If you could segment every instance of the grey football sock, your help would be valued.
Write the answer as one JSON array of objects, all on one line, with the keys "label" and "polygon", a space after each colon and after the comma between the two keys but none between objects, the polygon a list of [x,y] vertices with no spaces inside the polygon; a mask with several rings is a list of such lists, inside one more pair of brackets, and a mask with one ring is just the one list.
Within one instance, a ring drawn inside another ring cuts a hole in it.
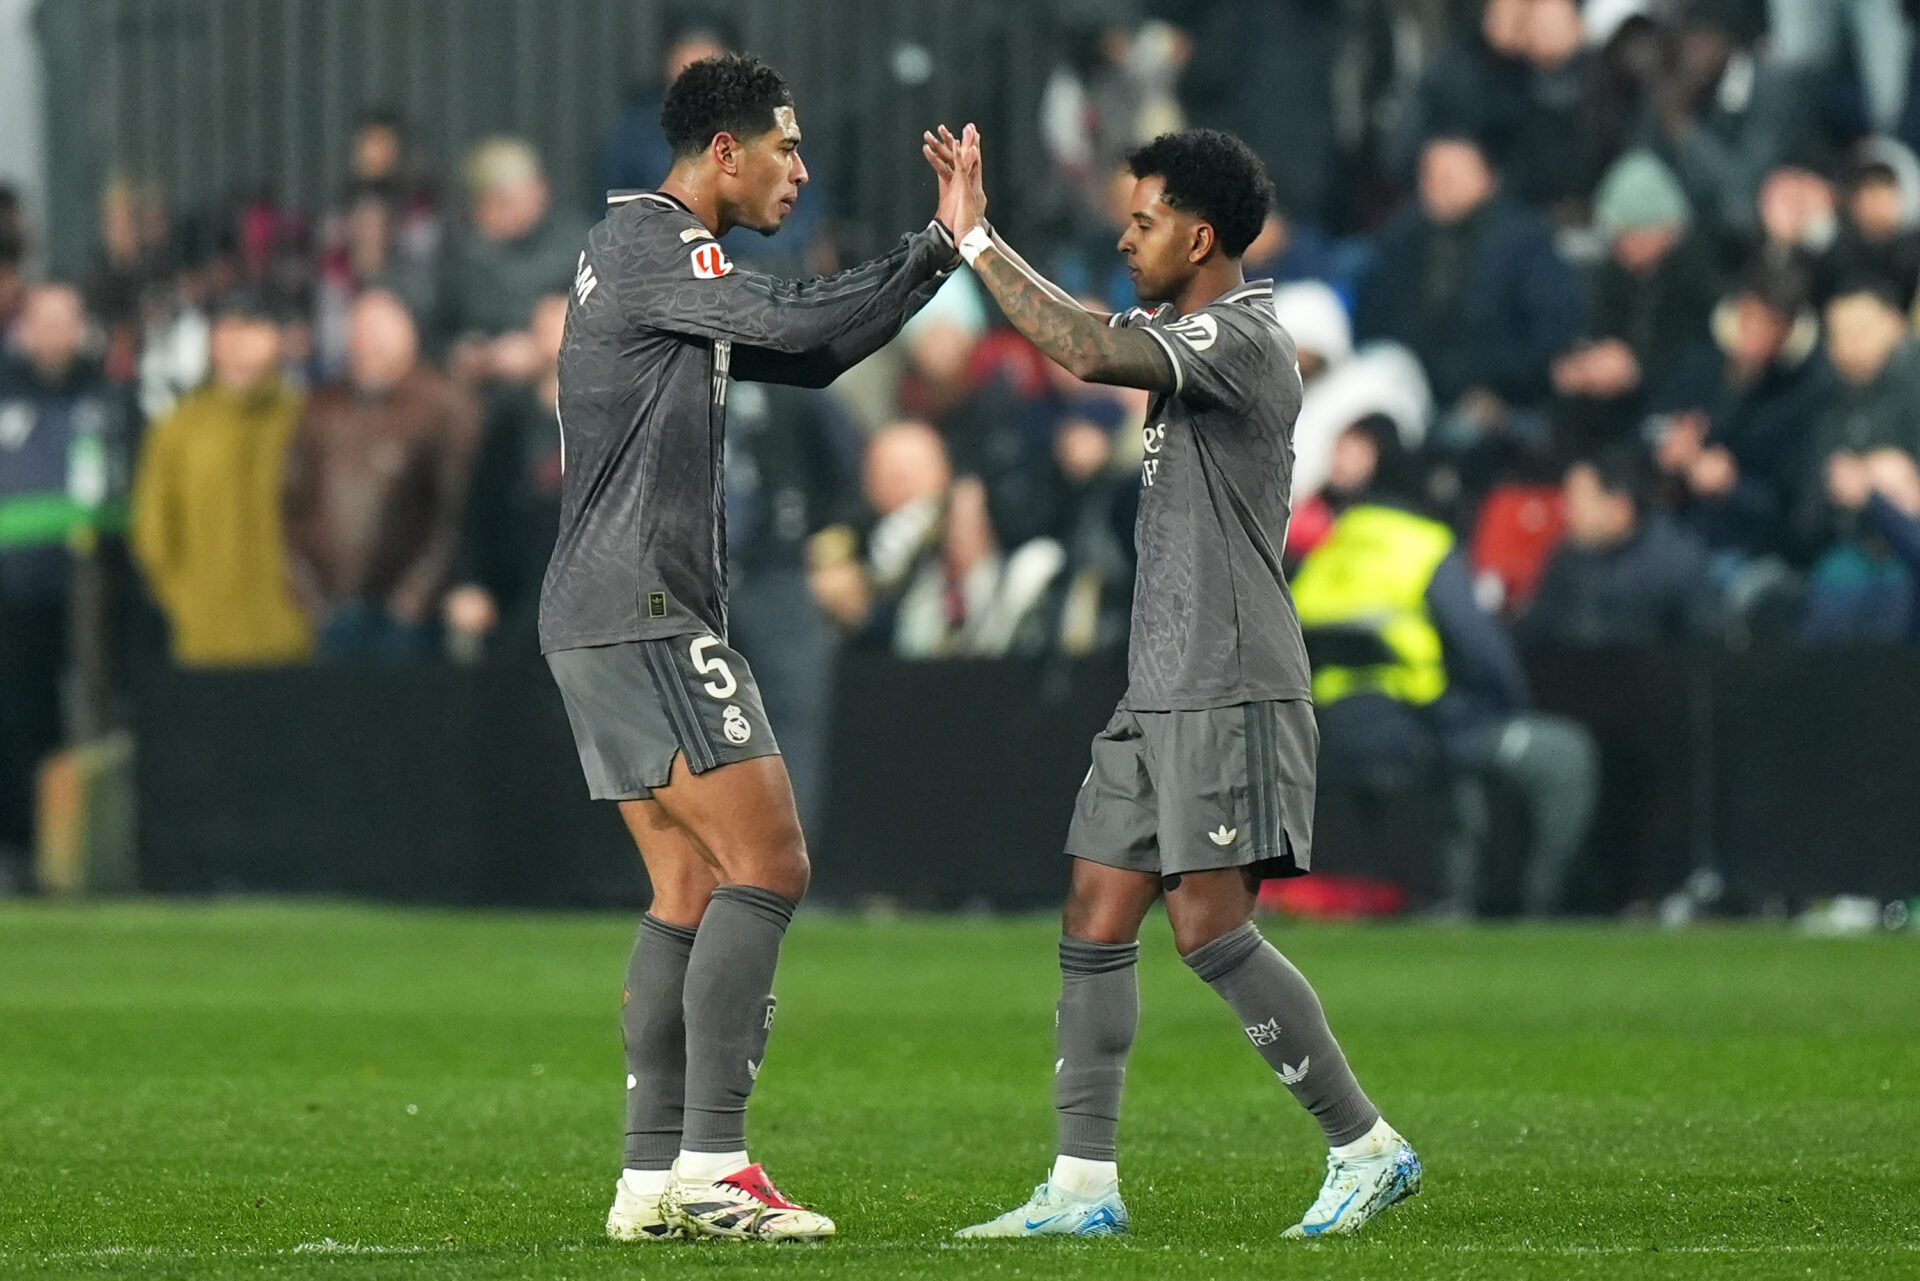
[{"label": "grey football sock", "polygon": [[680,1145],[686,1070],[686,1030],[683,1010],[685,982],[696,930],[664,922],[648,913],[643,917],[627,971],[621,1021],[628,1077],[623,1170],[670,1170]]},{"label": "grey football sock", "polygon": [[1139,943],[1107,944],[1062,937],[1058,948],[1063,986],[1056,1017],[1057,1062],[1054,1083],[1055,1103],[1059,1118],[1059,1154],[1090,1160],[1116,1160],[1116,1133],[1126,1060],[1136,1033],[1139,1016],[1136,965]]},{"label": "grey football sock", "polygon": [[745,1108],[768,1043],[775,1002],[770,990],[782,939],[797,905],[779,894],[758,887],[727,885],[715,889],[693,943],[685,984],[686,1086],[682,1148],[688,1152],[727,1153],[745,1149]]},{"label": "grey football sock", "polygon": [[1328,1026],[1321,1004],[1306,978],[1259,934],[1251,921],[1191,952],[1184,959],[1233,1008],[1251,1042],[1297,1099],[1321,1124],[1331,1147],[1350,1142],[1364,1135],[1381,1115],[1360,1088]]}]

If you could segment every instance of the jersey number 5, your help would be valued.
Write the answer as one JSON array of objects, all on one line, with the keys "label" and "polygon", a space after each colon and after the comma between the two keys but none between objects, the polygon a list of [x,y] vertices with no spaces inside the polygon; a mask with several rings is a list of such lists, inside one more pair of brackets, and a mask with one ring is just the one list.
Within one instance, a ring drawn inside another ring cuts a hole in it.
[{"label": "jersey number 5", "polygon": [[730,699],[738,690],[738,684],[725,659],[718,657],[708,657],[705,651],[720,643],[716,637],[704,636],[694,640],[690,647],[690,658],[697,672],[702,675],[714,675],[714,679],[704,683],[703,688],[715,699]]}]

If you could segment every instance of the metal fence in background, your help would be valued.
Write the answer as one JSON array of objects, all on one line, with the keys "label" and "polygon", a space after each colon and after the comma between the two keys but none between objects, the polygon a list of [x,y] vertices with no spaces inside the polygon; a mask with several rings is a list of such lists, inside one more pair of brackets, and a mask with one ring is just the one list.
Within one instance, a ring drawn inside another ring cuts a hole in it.
[{"label": "metal fence in background", "polygon": [[[81,272],[93,256],[102,186],[113,175],[156,183],[176,214],[213,209],[240,197],[265,196],[317,210],[340,190],[354,118],[369,106],[397,108],[415,128],[444,183],[467,144],[495,132],[519,133],[542,150],[561,200],[590,201],[600,141],[634,87],[657,79],[663,40],[677,7],[652,0],[43,0],[36,17],[48,74],[49,258],[59,272]],[[934,120],[976,119],[990,138],[990,178],[1045,174],[1035,122],[1044,79],[1056,55],[1057,0],[737,0],[702,8],[727,17],[750,49],[778,65],[795,85],[812,163],[862,251],[925,218],[932,184],[918,153],[918,130]]]}]

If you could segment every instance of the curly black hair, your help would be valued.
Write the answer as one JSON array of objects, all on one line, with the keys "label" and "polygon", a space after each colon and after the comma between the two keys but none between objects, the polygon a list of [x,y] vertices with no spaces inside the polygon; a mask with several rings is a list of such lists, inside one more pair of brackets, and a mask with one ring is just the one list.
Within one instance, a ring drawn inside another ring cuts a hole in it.
[{"label": "curly black hair", "polygon": [[1128,155],[1129,168],[1136,179],[1157,176],[1165,181],[1163,201],[1175,209],[1200,217],[1212,225],[1222,249],[1231,258],[1240,258],[1259,233],[1274,201],[1274,187],[1257,155],[1239,138],[1218,130],[1194,129],[1160,135]]},{"label": "curly black hair", "polygon": [[692,63],[676,78],[666,94],[661,113],[661,126],[676,160],[703,151],[718,133],[725,132],[743,139],[756,137],[773,128],[775,108],[793,105],[794,99],[785,78],[774,69],[751,54],[730,53]]}]

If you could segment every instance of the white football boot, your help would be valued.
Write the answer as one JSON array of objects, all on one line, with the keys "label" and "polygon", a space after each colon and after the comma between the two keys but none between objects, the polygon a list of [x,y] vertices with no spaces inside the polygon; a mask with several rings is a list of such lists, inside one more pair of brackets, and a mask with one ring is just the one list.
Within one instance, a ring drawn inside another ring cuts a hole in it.
[{"label": "white football boot", "polygon": [[1328,1172],[1317,1197],[1298,1223],[1282,1233],[1285,1238],[1302,1239],[1357,1233],[1371,1218],[1421,1191],[1422,1164],[1413,1149],[1398,1133],[1387,1128],[1381,1152],[1370,1156],[1345,1158],[1329,1153]]},{"label": "white football boot", "polygon": [[833,1237],[837,1228],[831,1219],[788,1200],[773,1185],[758,1162],[714,1182],[684,1182],[676,1172],[659,1201],[663,1219],[689,1236],[742,1240],[807,1241]]},{"label": "white football boot", "polygon": [[1117,1181],[1092,1196],[1083,1197],[1056,1187],[1050,1181],[1037,1186],[1028,1202],[991,1220],[958,1230],[957,1238],[1011,1238],[1049,1236],[1093,1237],[1123,1235],[1128,1231],[1128,1214],[1119,1195]]},{"label": "white football boot", "polygon": [[660,1208],[661,1194],[638,1191],[624,1174],[616,1185],[616,1195],[607,1216],[606,1233],[609,1238],[620,1241],[655,1241],[678,1238],[683,1235],[679,1229],[666,1222]]}]

